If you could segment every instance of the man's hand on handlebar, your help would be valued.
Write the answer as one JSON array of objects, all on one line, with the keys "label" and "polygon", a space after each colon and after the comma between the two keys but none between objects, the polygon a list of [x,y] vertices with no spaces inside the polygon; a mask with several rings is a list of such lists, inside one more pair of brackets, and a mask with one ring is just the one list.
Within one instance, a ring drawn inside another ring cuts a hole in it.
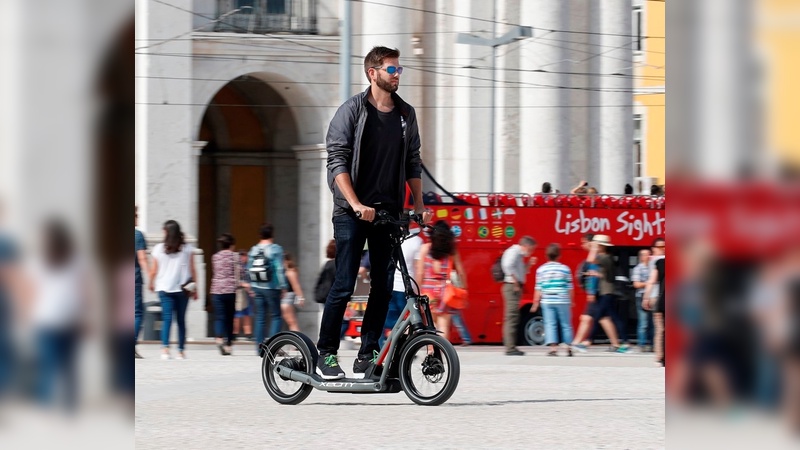
[{"label": "man's hand on handlebar", "polygon": [[416,211],[415,214],[420,215],[421,215],[422,219],[422,224],[429,224],[433,218],[433,214],[431,210],[427,209],[426,209],[422,211]]},{"label": "man's hand on handlebar", "polygon": [[375,219],[375,209],[361,204],[352,206],[355,214],[358,219],[366,221],[371,222]]}]

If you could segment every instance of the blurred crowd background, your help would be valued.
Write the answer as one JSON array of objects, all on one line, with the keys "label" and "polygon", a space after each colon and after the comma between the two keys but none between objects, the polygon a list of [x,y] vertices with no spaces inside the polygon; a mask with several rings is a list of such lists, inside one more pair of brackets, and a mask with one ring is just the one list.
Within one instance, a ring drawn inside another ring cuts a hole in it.
[{"label": "blurred crowd background", "polygon": [[[23,1],[0,0],[0,299],[0,448],[46,448],[58,441],[61,448],[133,447],[133,368],[129,338],[133,325],[133,263],[129,235],[133,200],[134,120],[134,11],[131,3],[112,0]],[[800,132],[797,122],[800,112],[800,0],[668,0],[667,5],[667,165],[671,196],[669,215],[668,350],[674,363],[667,367],[667,442],[674,447],[743,446],[755,440],[764,448],[796,442],[800,421]]]}]

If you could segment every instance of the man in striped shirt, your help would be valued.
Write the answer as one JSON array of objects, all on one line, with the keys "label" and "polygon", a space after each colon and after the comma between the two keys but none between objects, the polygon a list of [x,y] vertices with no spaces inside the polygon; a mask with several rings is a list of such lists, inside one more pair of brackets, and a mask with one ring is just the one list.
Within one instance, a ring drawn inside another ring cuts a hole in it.
[{"label": "man in striped shirt", "polygon": [[559,260],[561,249],[557,243],[551,243],[546,250],[548,262],[539,267],[536,272],[535,292],[531,311],[535,312],[541,302],[545,329],[545,335],[546,345],[550,346],[549,356],[557,356],[558,336],[558,328],[560,324],[561,334],[561,341],[567,345],[567,355],[572,357],[572,352],[569,346],[573,338],[573,331],[571,323],[571,311],[573,296],[572,271],[565,265],[557,261]]}]

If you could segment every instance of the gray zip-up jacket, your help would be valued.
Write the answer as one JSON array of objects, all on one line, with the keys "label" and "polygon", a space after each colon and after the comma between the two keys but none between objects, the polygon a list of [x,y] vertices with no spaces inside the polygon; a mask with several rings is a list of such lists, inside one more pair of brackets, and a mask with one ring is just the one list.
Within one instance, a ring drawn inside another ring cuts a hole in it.
[{"label": "gray zip-up jacket", "polygon": [[[331,122],[326,136],[327,158],[327,180],[333,195],[334,205],[333,216],[345,214],[351,207],[335,183],[335,177],[341,173],[349,173],[354,189],[358,186],[358,172],[362,139],[367,116],[367,107],[369,87],[365,91],[352,97],[339,107]],[[405,183],[408,179],[421,178],[420,141],[415,111],[413,107],[402,100],[396,93],[392,93],[392,98],[396,108],[400,108],[401,119],[403,126],[403,159],[406,163],[401,166],[400,182],[397,192],[397,203],[401,208],[404,203]]]}]

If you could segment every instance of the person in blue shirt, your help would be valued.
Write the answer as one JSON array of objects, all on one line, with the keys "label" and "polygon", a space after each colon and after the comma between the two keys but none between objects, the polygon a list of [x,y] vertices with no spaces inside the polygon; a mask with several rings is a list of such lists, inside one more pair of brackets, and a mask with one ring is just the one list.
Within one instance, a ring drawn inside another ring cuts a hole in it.
[{"label": "person in blue shirt", "polygon": [[[138,341],[142,325],[144,312],[142,288],[143,284],[143,271],[148,273],[148,265],[146,252],[147,246],[145,238],[143,234],[139,229],[135,228],[135,325],[135,329],[134,346],[136,359],[141,359],[142,357],[138,352],[135,347]],[[138,207],[135,207],[135,227],[138,225]]]}]

